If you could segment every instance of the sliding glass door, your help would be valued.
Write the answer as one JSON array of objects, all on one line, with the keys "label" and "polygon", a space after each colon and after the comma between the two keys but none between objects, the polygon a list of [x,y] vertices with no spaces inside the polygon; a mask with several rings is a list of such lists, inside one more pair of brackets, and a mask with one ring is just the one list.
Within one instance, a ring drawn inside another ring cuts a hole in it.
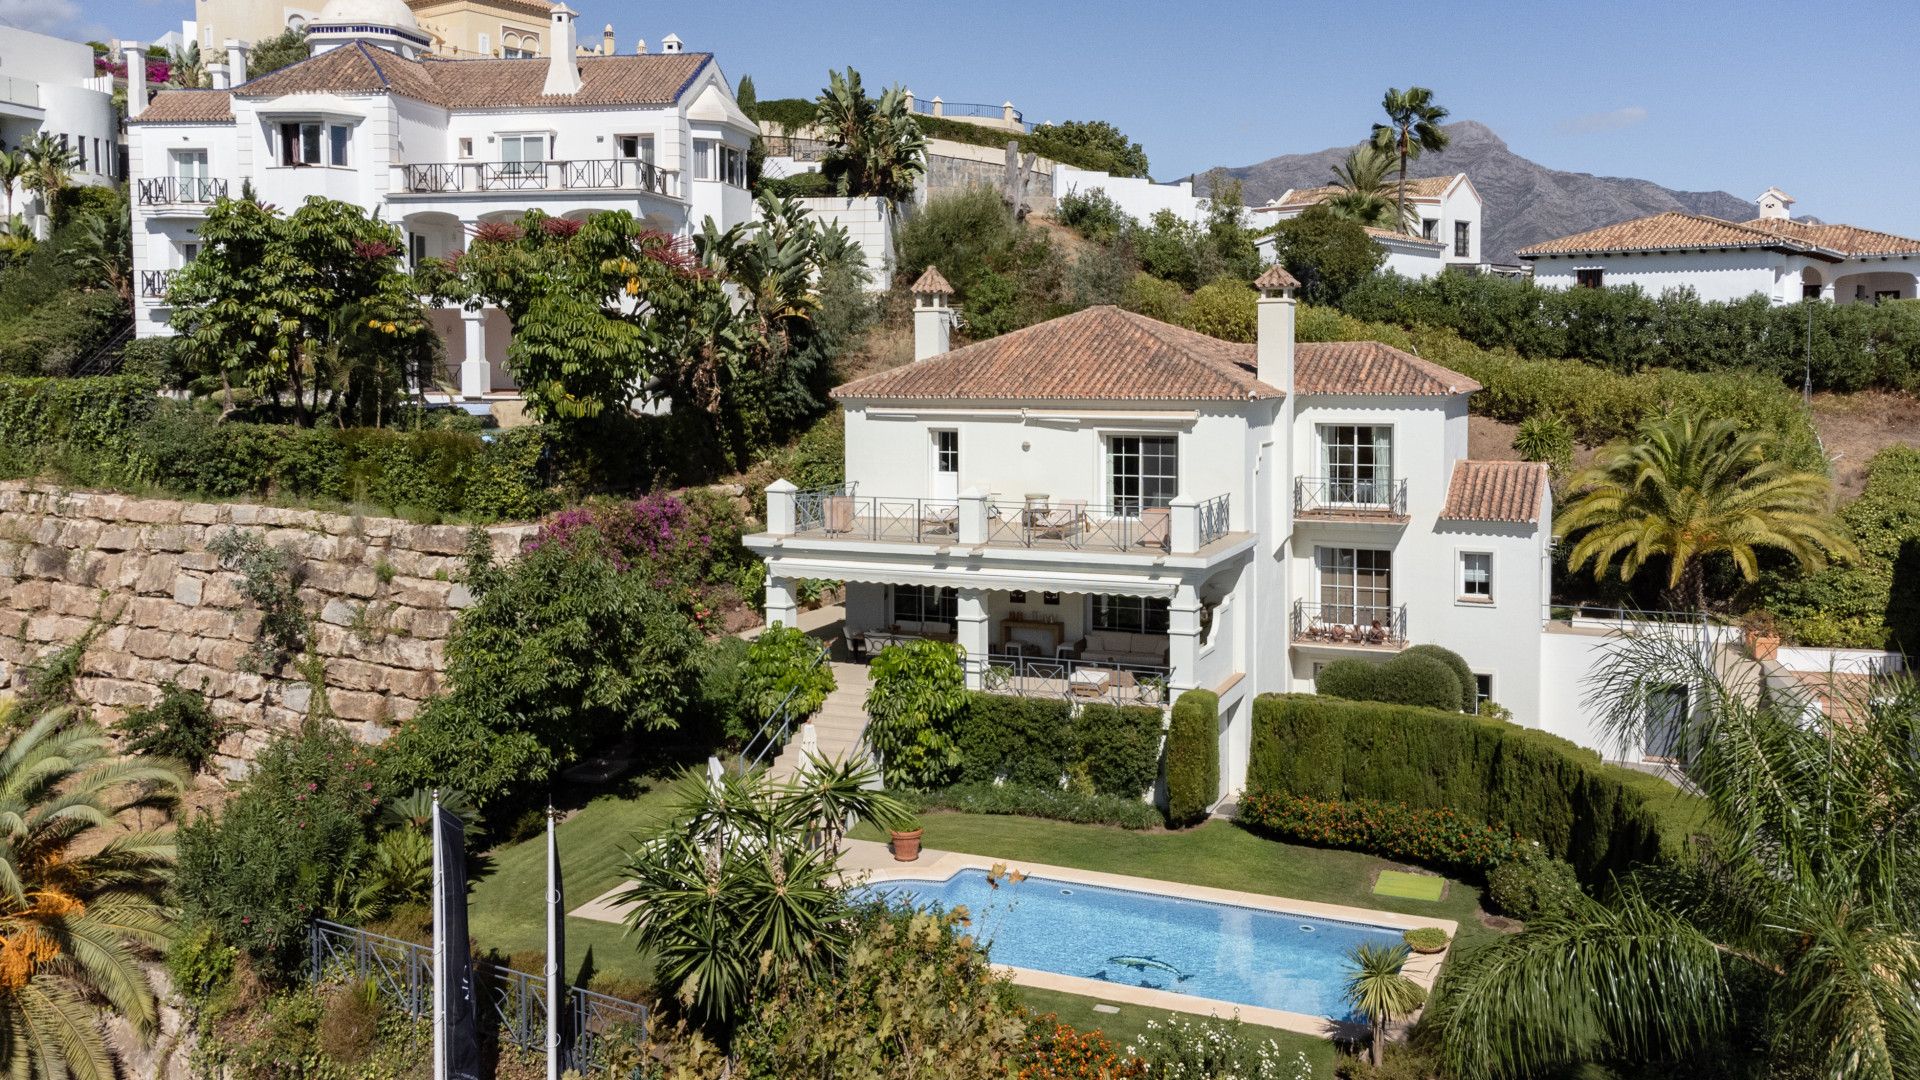
[{"label": "sliding glass door", "polygon": [[1392,449],[1392,427],[1383,425],[1328,425],[1321,428],[1328,502],[1335,505],[1370,507],[1385,505],[1390,501],[1393,472]]},{"label": "sliding glass door", "polygon": [[1319,582],[1320,618],[1331,623],[1366,627],[1377,621],[1384,626],[1392,627],[1391,551],[1379,549],[1316,547],[1315,556]]}]

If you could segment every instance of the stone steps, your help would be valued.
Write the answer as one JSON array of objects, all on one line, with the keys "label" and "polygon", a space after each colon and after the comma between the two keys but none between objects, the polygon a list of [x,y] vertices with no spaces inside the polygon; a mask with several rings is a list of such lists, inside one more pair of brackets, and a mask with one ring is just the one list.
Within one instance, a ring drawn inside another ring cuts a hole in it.
[{"label": "stone steps", "polygon": [[[814,739],[820,755],[830,760],[838,760],[855,751],[865,730],[867,719],[864,703],[870,685],[865,664],[834,662],[832,666],[837,686],[810,721]],[[776,780],[788,779],[797,772],[802,760],[805,731],[796,731],[779,753],[770,768],[770,774]]]}]

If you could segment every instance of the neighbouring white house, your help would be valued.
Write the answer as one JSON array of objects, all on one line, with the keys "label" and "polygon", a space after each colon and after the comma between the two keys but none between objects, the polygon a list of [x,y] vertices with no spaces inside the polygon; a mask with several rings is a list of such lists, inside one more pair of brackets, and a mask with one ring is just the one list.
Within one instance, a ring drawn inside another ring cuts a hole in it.
[{"label": "neighbouring white house", "polygon": [[1757,217],[1741,222],[1672,211],[1609,225],[1520,249],[1517,256],[1532,265],[1535,282],[1557,288],[1635,285],[1653,295],[1686,287],[1707,301],[1736,301],[1759,293],[1778,305],[1813,298],[1842,304],[1916,298],[1920,293],[1920,240],[1842,224],[1829,224],[1790,218],[1789,207],[1795,200],[1774,187],[1757,197]]},{"label": "neighbouring white house", "polygon": [[[122,168],[119,117],[113,102],[113,76],[96,72],[92,46],[12,27],[0,27],[0,148],[15,151],[38,134],[47,134],[74,154],[76,183],[110,185],[119,179]],[[17,183],[10,194],[13,212],[28,215],[37,232],[45,234],[49,209]]]},{"label": "neighbouring white house", "polygon": [[1479,695],[1510,707],[1521,724],[1578,728],[1543,681],[1553,506],[1543,464],[1468,460],[1468,397],[1480,387],[1466,376],[1378,342],[1295,343],[1295,281],[1276,266],[1259,278],[1257,344],[1233,344],[1112,307],[1097,307],[949,351],[950,289],[933,269],[914,286],[915,362],[836,388],[846,427],[846,485],[805,492],[782,480],[768,486],[768,530],[746,540],[768,563],[766,619],[794,626],[801,579],[845,581],[846,637],[870,652],[904,637],[929,636],[959,643],[974,687],[1157,704],[1197,686],[1220,693],[1223,795],[1239,788],[1246,772],[1254,694],[1310,690],[1323,664],[1345,657],[1384,659],[1415,643],[1434,642],[1459,652],[1474,670]]},{"label": "neighbouring white house", "polygon": [[1195,194],[1192,179],[1168,183],[1157,183],[1148,178],[1120,177],[1101,171],[1095,171],[1057,163],[1053,170],[1053,191],[1056,200],[1068,194],[1088,195],[1095,191],[1102,192],[1124,212],[1144,224],[1158,212],[1167,211],[1186,221],[1197,224],[1205,221],[1209,200]]},{"label": "neighbouring white house", "polygon": [[[1382,268],[1410,278],[1429,278],[1451,267],[1480,267],[1483,202],[1465,172],[1456,175],[1407,180],[1407,203],[1419,220],[1417,231],[1406,232],[1370,227],[1365,230],[1385,251],[1387,256]],[[1343,190],[1334,184],[1305,189],[1290,189],[1266,205],[1251,208],[1255,228],[1264,229],[1281,220],[1297,217],[1309,208],[1340,195]],[[1264,261],[1273,261],[1273,238],[1265,236],[1256,242]],[[1396,183],[1389,195],[1399,190]]]},{"label": "neighbouring white house", "polygon": [[[754,216],[746,181],[746,156],[756,127],[740,110],[712,54],[683,51],[672,34],[660,54],[575,55],[575,13],[562,4],[551,8],[552,53],[546,58],[448,59],[427,53],[428,38],[403,0],[330,0],[307,25],[311,58],[252,80],[246,79],[246,46],[230,41],[216,77],[233,84],[205,90],[162,90],[150,98],[143,79],[129,86],[129,152],[133,185],[138,332],[142,337],[169,334],[168,281],[201,250],[197,230],[211,204],[250,183],[260,200],[287,209],[314,195],[353,202],[401,228],[412,262],[459,252],[482,224],[514,221],[531,208],[576,220],[601,211],[626,210],[668,234],[689,236],[709,217],[724,229]],[[511,328],[504,311],[446,308],[432,313],[446,350],[449,383],[467,400],[517,394],[503,362]]]}]

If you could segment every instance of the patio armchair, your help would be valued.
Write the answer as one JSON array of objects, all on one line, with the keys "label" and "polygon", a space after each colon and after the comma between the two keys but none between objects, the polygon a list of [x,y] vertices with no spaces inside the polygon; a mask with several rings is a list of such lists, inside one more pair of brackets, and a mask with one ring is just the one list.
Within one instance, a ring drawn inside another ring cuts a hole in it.
[{"label": "patio armchair", "polygon": [[1142,546],[1157,547],[1163,550],[1170,549],[1171,528],[1170,507],[1148,507],[1141,510],[1138,544]]},{"label": "patio armchair", "polygon": [[1065,540],[1070,539],[1080,531],[1085,521],[1086,500],[1067,500],[1059,507],[1034,511],[1033,527],[1037,535],[1050,539]]},{"label": "patio armchair", "polygon": [[920,524],[922,532],[957,533],[959,520],[957,505],[935,504],[923,504],[920,510]]}]

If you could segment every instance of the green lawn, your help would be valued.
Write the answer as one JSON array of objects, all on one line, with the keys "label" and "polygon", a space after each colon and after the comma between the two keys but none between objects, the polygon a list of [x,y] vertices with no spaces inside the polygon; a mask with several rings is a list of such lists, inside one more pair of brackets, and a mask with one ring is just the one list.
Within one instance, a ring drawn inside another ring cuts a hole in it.
[{"label": "green lawn", "polygon": [[[1379,870],[1400,868],[1398,864],[1367,855],[1287,844],[1259,837],[1227,822],[1217,821],[1183,832],[1134,832],[1106,826],[1081,825],[1018,817],[929,811],[921,816],[925,848],[1032,861],[1060,866],[1184,882],[1198,885],[1456,920],[1463,948],[1498,935],[1479,922],[1479,888],[1450,880],[1444,899],[1434,903],[1372,894],[1373,877]],[[881,840],[881,833],[862,826],[854,835]]]}]

